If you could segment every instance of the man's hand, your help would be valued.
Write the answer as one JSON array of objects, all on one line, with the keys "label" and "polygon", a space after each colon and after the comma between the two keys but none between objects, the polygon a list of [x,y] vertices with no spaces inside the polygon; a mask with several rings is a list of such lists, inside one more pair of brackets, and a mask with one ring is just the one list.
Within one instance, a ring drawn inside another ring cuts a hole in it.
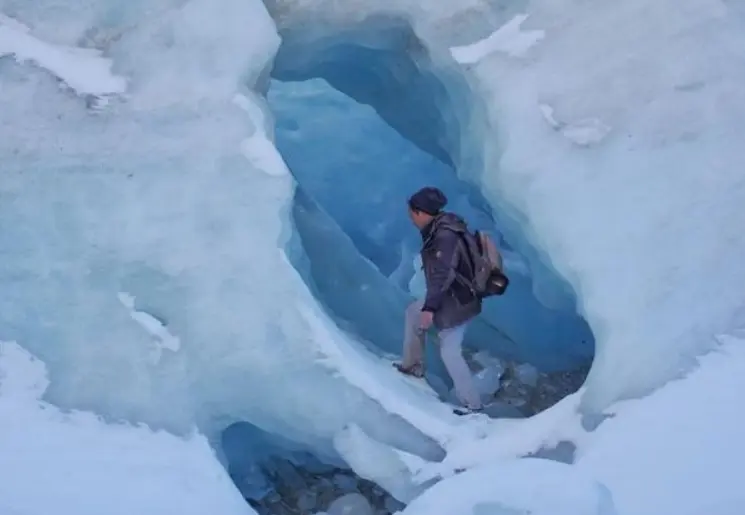
[{"label": "man's hand", "polygon": [[429,311],[422,311],[420,314],[419,327],[420,331],[424,332],[428,330],[431,326],[433,322],[433,312]]}]

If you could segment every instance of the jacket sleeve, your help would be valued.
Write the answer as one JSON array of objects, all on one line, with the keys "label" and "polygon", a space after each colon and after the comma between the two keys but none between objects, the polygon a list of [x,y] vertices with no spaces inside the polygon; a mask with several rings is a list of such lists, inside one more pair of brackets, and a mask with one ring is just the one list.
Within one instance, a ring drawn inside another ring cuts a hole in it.
[{"label": "jacket sleeve", "polygon": [[457,233],[449,230],[441,230],[436,233],[433,243],[433,251],[432,264],[426,278],[426,285],[427,291],[422,311],[436,312],[440,308],[444,295],[450,287],[455,278],[457,262],[457,253],[459,237]]}]

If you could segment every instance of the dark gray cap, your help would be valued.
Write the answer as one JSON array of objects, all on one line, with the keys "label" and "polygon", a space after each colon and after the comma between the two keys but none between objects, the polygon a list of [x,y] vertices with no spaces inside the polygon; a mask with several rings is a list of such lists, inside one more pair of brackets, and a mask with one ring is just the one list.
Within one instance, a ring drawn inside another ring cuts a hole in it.
[{"label": "dark gray cap", "polygon": [[444,208],[447,203],[447,198],[441,190],[435,187],[424,187],[412,195],[408,201],[409,207],[413,210],[420,211],[435,216]]}]

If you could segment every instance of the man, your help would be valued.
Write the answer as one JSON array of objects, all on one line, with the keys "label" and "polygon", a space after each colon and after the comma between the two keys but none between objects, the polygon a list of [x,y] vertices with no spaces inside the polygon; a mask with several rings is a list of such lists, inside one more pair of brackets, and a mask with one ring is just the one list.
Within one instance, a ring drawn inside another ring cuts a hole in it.
[{"label": "man", "polygon": [[462,342],[468,322],[481,312],[481,300],[468,285],[468,280],[473,277],[472,265],[462,235],[467,229],[465,222],[455,214],[442,211],[447,202],[446,196],[437,188],[425,187],[410,197],[408,204],[409,216],[416,227],[420,230],[423,242],[421,256],[426,282],[426,295],[424,300],[415,302],[407,308],[404,335],[403,362],[395,365],[400,372],[417,377],[424,377],[423,358],[426,333],[433,325],[438,333],[442,360],[454,384],[456,395],[469,412],[482,409],[480,397],[474,385],[470,370],[462,354]]}]

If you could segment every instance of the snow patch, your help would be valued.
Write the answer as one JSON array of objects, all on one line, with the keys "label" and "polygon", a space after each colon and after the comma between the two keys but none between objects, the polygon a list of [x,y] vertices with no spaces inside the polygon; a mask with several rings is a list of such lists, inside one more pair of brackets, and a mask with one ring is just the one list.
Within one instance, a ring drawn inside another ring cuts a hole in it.
[{"label": "snow patch", "polygon": [[57,77],[80,95],[92,95],[102,97],[125,92],[127,83],[125,78],[112,74],[112,60],[102,57],[100,50],[54,45],[40,40],[30,35],[27,27],[12,18],[0,14],[0,58],[11,55],[21,64],[29,60]]},{"label": "snow patch", "polygon": [[279,177],[288,175],[289,171],[283,159],[271,141],[266,136],[263,132],[257,131],[250,137],[245,139],[241,142],[241,150],[243,154],[253,166],[260,170],[264,171],[267,175]]},{"label": "snow patch", "polygon": [[455,60],[462,64],[474,64],[481,60],[488,55],[497,52],[501,52],[511,57],[522,57],[538,42],[544,38],[545,34],[543,30],[521,31],[520,27],[529,15],[522,14],[515,17],[486,38],[470,45],[450,48],[451,54]]},{"label": "snow patch", "polygon": [[44,364],[14,342],[0,342],[0,454],[3,458],[0,468],[0,514],[47,515],[51,513],[74,513],[78,515],[160,515],[164,513],[178,513],[182,515],[202,515],[206,513],[219,513],[225,515],[255,515],[255,511],[247,505],[216,458],[205,437],[197,433],[183,439],[165,432],[155,432],[144,426],[135,427],[123,424],[107,424],[91,413],[75,411],[65,412],[39,399],[49,383]]},{"label": "snow patch", "polygon": [[0,399],[7,403],[9,399],[26,401],[39,399],[47,389],[49,382],[43,362],[28,353],[15,343],[0,342]]},{"label": "snow patch", "polygon": [[557,120],[552,107],[546,104],[540,104],[539,107],[544,118],[554,130],[558,131],[567,139],[579,146],[586,147],[594,145],[601,142],[611,132],[611,127],[596,118],[586,118],[570,123]]},{"label": "snow patch", "polygon": [[121,303],[130,312],[130,316],[154,338],[155,348],[152,357],[155,363],[159,362],[162,355],[162,350],[169,350],[176,353],[180,348],[181,343],[179,338],[171,333],[164,324],[149,313],[135,309],[135,298],[131,295],[125,292],[120,292],[117,296]]},{"label": "snow patch", "polygon": [[478,467],[441,482],[431,488],[407,506],[401,515],[488,515],[616,515],[610,491],[591,476],[571,466],[548,460],[528,458]]},{"label": "snow patch", "polygon": [[483,438],[461,439],[449,447],[447,456],[441,463],[432,463],[423,468],[415,477],[417,481],[422,482],[438,477],[446,478],[462,470],[489,463],[522,457],[541,449],[554,447],[562,441],[582,442],[586,434],[582,426],[578,409],[584,388],[575,393],[567,397],[552,407],[528,419],[501,419],[492,421],[489,434]]},{"label": "snow patch", "polygon": [[233,103],[247,113],[255,129],[252,135],[241,142],[241,151],[253,166],[271,176],[287,176],[290,172],[284,160],[271,139],[272,130],[268,126],[266,117],[260,106],[263,100],[254,95],[252,99],[242,94],[236,94],[233,98]]}]

